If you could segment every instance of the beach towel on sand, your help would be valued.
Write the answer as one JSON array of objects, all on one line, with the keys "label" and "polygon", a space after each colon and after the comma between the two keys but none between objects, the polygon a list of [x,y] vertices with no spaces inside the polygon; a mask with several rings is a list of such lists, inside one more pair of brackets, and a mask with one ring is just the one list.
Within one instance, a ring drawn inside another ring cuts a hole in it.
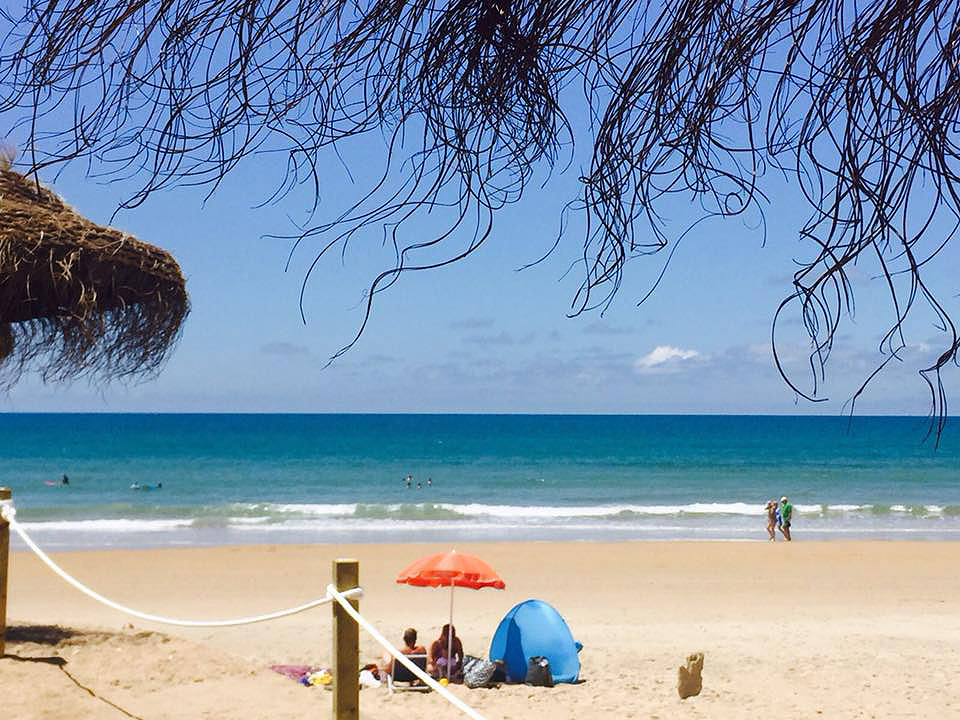
[{"label": "beach towel on sand", "polygon": [[295,681],[300,682],[309,674],[316,669],[311,666],[305,665],[276,664],[270,666],[270,669]]}]

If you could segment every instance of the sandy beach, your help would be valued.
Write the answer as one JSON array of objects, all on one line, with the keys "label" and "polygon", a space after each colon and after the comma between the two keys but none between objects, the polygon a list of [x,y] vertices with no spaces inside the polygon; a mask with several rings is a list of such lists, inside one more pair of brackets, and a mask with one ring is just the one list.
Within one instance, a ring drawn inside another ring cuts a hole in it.
[{"label": "sandy beach", "polygon": [[[721,718],[960,718],[960,544],[950,543],[673,543],[483,544],[456,548],[486,559],[506,581],[506,590],[456,591],[455,622],[468,654],[485,655],[499,619],[517,602],[535,597],[555,605],[583,646],[581,683],[548,689],[513,685],[483,691],[457,686],[455,692],[489,719],[530,717]],[[278,621],[231,629],[172,628],[130,619],[83,596],[47,570],[31,553],[13,552],[10,563],[7,655],[0,662],[6,716],[20,720],[68,718],[297,718],[330,716],[330,692],[301,686],[267,669],[271,663],[329,665],[331,657],[331,611],[325,607]],[[360,611],[391,638],[414,625],[427,645],[447,617],[448,591],[397,586],[393,577],[410,561],[442,547],[400,544],[391,546],[266,546],[62,553],[55,557],[66,569],[107,597],[147,612],[192,619],[218,619],[279,610],[323,595],[333,557],[357,557],[365,592]],[[361,691],[361,715],[368,718],[457,717],[458,713],[434,693],[389,695],[385,688]],[[694,650],[706,654],[702,695],[681,702],[676,693],[676,667]],[[374,658],[381,653],[373,641],[361,634],[361,657]]]}]

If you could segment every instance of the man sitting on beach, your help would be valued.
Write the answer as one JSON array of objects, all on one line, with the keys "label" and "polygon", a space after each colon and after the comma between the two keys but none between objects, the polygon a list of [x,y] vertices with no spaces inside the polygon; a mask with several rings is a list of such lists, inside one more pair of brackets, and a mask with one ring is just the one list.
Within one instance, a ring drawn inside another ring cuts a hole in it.
[{"label": "man sitting on beach", "polygon": [[[417,645],[418,634],[414,628],[407,628],[403,634],[404,646],[400,651],[405,655],[426,655],[426,650],[423,646]],[[380,666],[381,679],[387,674],[391,673],[393,662],[393,656],[389,653],[385,653],[381,659]]]},{"label": "man sitting on beach", "polygon": [[787,497],[783,496],[780,501],[781,531],[786,541],[791,541],[791,535],[790,531],[793,507],[788,501]]}]

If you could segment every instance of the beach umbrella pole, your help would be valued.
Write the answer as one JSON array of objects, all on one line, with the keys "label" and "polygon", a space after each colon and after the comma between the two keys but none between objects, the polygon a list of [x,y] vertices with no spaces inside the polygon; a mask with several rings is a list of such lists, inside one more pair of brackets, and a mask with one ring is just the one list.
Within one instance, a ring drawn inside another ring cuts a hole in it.
[{"label": "beach umbrella pole", "polygon": [[451,585],[449,619],[448,634],[448,651],[446,667],[448,683],[450,679],[450,667],[452,663],[452,647],[453,625],[453,608],[454,590],[455,586],[452,582]]}]

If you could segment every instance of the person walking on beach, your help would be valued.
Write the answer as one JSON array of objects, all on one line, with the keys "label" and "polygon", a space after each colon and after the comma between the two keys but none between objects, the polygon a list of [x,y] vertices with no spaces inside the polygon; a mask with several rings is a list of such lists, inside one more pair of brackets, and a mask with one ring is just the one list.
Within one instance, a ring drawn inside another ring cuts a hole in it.
[{"label": "person walking on beach", "polygon": [[779,523],[778,522],[779,515],[778,510],[778,503],[774,500],[769,500],[766,506],[767,518],[767,530],[770,542],[775,542],[776,538],[776,529]]},{"label": "person walking on beach", "polygon": [[782,496],[780,502],[780,515],[781,531],[786,541],[791,541],[791,534],[790,530],[792,518],[793,507],[789,502],[787,496]]}]

